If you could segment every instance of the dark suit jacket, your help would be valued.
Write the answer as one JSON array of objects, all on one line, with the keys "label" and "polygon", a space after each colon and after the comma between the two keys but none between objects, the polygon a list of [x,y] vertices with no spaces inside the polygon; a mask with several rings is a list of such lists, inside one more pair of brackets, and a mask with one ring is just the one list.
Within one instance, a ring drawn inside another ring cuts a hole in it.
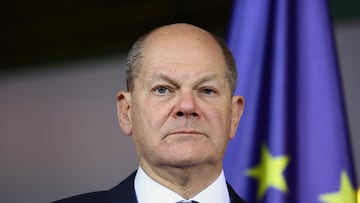
[{"label": "dark suit jacket", "polygon": [[[134,187],[134,180],[136,173],[135,171],[128,177],[118,185],[111,189],[107,191],[96,192],[88,193],[68,198],[54,202],[55,203],[137,203],[136,195]],[[232,203],[247,203],[239,197],[228,183],[228,189],[230,198]]]}]

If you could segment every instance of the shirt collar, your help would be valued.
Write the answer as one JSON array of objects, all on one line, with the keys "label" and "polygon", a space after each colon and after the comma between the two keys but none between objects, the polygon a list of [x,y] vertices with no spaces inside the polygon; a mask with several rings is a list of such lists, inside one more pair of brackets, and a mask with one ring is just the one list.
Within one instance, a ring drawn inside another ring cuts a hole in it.
[{"label": "shirt collar", "polygon": [[[158,183],[151,178],[139,167],[134,181],[134,185],[138,203],[151,203],[155,202],[160,203],[174,203],[183,199],[182,197],[173,191]],[[201,203],[219,203],[230,202],[229,194],[227,188],[224,172],[222,171],[218,178],[210,185],[191,199],[197,201]]]}]

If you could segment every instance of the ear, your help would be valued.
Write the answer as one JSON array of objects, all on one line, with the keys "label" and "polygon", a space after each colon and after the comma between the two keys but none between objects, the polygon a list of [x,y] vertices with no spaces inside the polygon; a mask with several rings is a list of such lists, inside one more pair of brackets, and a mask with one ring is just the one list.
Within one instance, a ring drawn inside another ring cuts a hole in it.
[{"label": "ear", "polygon": [[232,101],[232,110],[231,117],[232,115],[231,122],[230,139],[233,139],[235,136],[236,131],[241,117],[244,109],[245,101],[243,97],[241,96],[233,96]]},{"label": "ear", "polygon": [[117,95],[117,112],[118,116],[119,124],[121,128],[124,132],[125,134],[130,136],[132,134],[131,115],[131,105],[130,107],[131,101],[131,95],[129,92],[119,91]]}]

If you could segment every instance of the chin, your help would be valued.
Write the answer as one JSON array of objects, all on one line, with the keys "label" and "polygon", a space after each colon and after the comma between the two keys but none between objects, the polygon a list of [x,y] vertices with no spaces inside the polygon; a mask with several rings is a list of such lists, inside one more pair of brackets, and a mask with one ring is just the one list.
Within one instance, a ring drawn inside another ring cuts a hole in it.
[{"label": "chin", "polygon": [[212,163],[216,163],[216,161],[215,160],[211,158],[198,157],[184,158],[186,157],[182,158],[177,157],[169,160],[166,165],[178,168],[186,168],[195,167],[206,164]]}]

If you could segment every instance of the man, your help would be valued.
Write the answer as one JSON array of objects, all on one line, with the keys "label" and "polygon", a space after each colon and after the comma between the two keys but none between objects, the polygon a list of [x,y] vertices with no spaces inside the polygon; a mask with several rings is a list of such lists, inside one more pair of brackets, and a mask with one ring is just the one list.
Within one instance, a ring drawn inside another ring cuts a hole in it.
[{"label": "man", "polygon": [[120,91],[117,96],[117,103],[119,123],[125,134],[133,137],[139,163],[139,169],[117,186],[109,191],[90,193],[66,199],[60,202],[106,202],[173,203],[183,201],[187,202],[214,203],[233,203],[244,202],[225,181],[222,166],[222,159],[229,140],[233,138],[244,107],[244,101],[242,97],[233,95],[237,80],[236,66],[233,58],[227,47],[219,40],[203,29],[187,24],[172,24],[155,29],[136,41],[129,54],[127,64],[127,81],[128,91]]}]

